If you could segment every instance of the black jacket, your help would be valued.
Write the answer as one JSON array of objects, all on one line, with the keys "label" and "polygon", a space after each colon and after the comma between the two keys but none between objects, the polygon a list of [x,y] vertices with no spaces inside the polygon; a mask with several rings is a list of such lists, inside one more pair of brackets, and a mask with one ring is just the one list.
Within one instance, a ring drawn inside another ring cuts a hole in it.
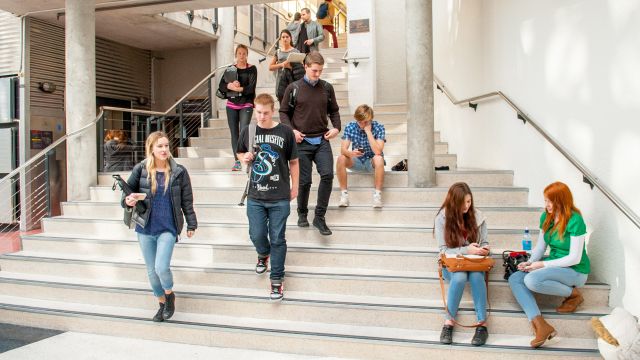
[{"label": "black jacket", "polygon": [[[183,166],[176,163],[174,159],[170,158],[169,162],[171,170],[171,174],[169,182],[169,187],[171,190],[171,197],[173,208],[174,220],[176,225],[176,229],[179,235],[183,229],[185,217],[187,224],[187,230],[195,230],[197,227],[197,220],[193,205],[193,194],[189,175],[187,171]],[[146,193],[148,195],[144,201],[147,208],[146,212],[138,215],[146,224],[152,211],[151,204],[152,195],[151,192],[151,185],[146,168],[146,160],[135,165],[127,182],[134,192]],[[125,202],[123,193],[121,204],[123,208],[127,206]]]}]

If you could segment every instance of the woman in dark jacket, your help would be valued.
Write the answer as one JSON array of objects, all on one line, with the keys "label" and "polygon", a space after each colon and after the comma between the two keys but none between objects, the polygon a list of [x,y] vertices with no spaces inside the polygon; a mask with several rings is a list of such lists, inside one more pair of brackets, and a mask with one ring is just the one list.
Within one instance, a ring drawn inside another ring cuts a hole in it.
[{"label": "woman in dark jacket", "polygon": [[133,157],[134,145],[128,141],[126,134],[123,130],[110,130],[105,137],[105,142],[103,147],[105,159],[104,170],[108,172],[119,171],[129,171],[133,166]]},{"label": "woman in dark jacket", "polygon": [[197,221],[193,206],[193,197],[189,174],[185,168],[174,161],[170,153],[168,136],[163,132],[158,131],[149,135],[145,143],[146,159],[135,166],[127,182],[134,193],[122,198],[122,206],[134,207],[137,201],[144,201],[147,210],[139,216],[136,227],[136,231],[147,269],[148,275],[153,292],[159,301],[159,309],[152,320],[158,322],[170,319],[175,310],[175,295],[172,290],[173,286],[173,280],[170,265],[173,249],[179,235],[183,229],[185,217],[187,224],[187,237],[192,237],[197,226]]},{"label": "woman in dark jacket", "polygon": [[[236,160],[231,171],[238,171],[242,170],[241,164],[237,157],[236,152],[238,137],[240,132],[250,123],[253,111],[253,102],[255,98],[255,91],[257,80],[257,68],[253,65],[248,64],[248,47],[240,43],[235,50],[236,64],[228,68],[225,72],[220,81],[218,90],[227,98],[226,111],[231,137],[232,152]],[[235,69],[236,74],[233,73]]]}]

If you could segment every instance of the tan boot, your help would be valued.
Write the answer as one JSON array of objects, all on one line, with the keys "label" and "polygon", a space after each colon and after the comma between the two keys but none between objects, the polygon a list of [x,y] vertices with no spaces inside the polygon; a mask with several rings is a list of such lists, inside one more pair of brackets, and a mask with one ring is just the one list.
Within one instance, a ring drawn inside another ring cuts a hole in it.
[{"label": "tan boot", "polygon": [[549,340],[556,336],[557,333],[553,327],[547,323],[541,315],[539,315],[532,320],[532,325],[534,329],[535,334],[535,338],[529,344],[534,348],[542,346],[546,340]]},{"label": "tan boot", "polygon": [[571,313],[575,312],[578,306],[585,300],[577,288],[573,288],[571,295],[565,299],[562,303],[556,310],[557,312],[562,313]]}]

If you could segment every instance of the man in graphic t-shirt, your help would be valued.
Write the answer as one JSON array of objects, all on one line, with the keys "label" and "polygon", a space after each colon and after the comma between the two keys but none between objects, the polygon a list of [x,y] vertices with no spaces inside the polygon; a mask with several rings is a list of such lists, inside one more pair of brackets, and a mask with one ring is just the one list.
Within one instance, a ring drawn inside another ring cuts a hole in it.
[{"label": "man in graphic t-shirt", "polygon": [[249,127],[244,128],[240,134],[237,149],[238,159],[251,166],[247,206],[247,214],[249,222],[249,234],[258,254],[258,258],[255,270],[259,275],[265,273],[271,258],[271,290],[270,299],[281,300],[283,296],[284,265],[287,249],[285,236],[286,222],[290,212],[290,201],[297,197],[299,182],[299,167],[295,135],[290,127],[273,121],[274,99],[270,94],[260,94],[254,100],[257,125],[253,150],[249,148]]}]

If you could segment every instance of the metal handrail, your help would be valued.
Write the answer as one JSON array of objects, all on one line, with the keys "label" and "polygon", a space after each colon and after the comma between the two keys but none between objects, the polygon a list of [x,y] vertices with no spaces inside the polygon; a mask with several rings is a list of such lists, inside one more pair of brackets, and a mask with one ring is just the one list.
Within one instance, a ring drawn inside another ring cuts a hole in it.
[{"label": "metal handrail", "polygon": [[46,155],[49,151],[53,149],[63,142],[70,138],[74,137],[83,132],[87,129],[97,124],[104,115],[104,110],[120,111],[151,115],[166,116],[198,88],[207,81],[211,79],[219,70],[230,66],[233,64],[227,64],[216,68],[182,97],[166,111],[162,112],[143,110],[123,108],[104,106],[100,107],[100,111],[95,120],[76,130],[70,133],[65,135],[51,144],[21,165],[12,171],[0,180],[0,185],[9,180],[27,167]]},{"label": "metal handrail", "polygon": [[640,229],[640,217],[632,210],[590,170],[554,138],[541,126],[521,110],[510,98],[500,91],[495,91],[461,100],[456,100],[441,81],[434,74],[434,82],[439,90],[445,94],[454,105],[461,105],[466,104],[470,107],[476,110],[477,106],[477,102],[491,98],[498,97],[505,101],[510,107],[516,111],[517,118],[521,120],[526,124],[527,122],[544,138],[552,145],[570,162],[582,173],[584,182],[590,185],[591,188],[596,187],[633,223],[636,227]]}]

